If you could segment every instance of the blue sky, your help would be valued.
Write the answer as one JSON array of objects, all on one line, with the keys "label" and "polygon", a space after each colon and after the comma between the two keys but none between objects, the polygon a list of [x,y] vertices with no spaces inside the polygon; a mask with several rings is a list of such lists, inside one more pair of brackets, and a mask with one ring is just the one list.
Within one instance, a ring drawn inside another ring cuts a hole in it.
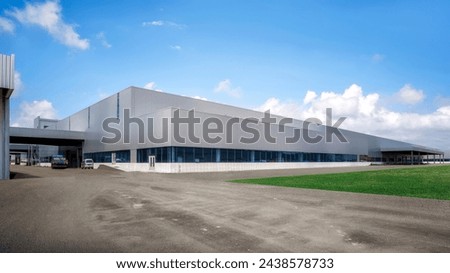
[{"label": "blue sky", "polygon": [[107,96],[132,85],[188,96],[205,98],[209,100],[253,109],[266,110],[299,118],[323,115],[327,106],[332,106],[335,114],[348,116],[346,128],[445,149],[450,146],[446,137],[450,131],[450,1],[232,1],[150,1],[146,0],[112,1],[13,1],[0,1],[0,53],[15,54],[18,88],[11,102],[11,124],[18,126],[30,126],[32,118],[37,115],[55,118],[63,118]]}]

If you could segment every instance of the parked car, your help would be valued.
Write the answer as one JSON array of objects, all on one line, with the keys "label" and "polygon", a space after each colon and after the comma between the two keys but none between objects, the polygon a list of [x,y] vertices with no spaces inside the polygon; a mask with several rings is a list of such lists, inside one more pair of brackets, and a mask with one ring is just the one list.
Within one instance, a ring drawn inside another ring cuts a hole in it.
[{"label": "parked car", "polygon": [[68,160],[64,157],[61,155],[53,155],[51,161],[51,167],[52,169],[59,168],[67,168],[68,166]]},{"label": "parked car", "polygon": [[91,159],[84,159],[82,163],[81,164],[81,168],[84,169],[93,169],[94,167],[94,161]]}]

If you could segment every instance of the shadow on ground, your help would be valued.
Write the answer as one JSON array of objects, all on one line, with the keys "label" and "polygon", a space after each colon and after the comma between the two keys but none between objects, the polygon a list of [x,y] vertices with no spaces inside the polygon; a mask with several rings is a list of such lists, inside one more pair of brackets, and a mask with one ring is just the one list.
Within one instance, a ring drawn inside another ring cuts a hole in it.
[{"label": "shadow on ground", "polygon": [[37,176],[26,173],[15,172],[11,172],[10,175],[10,179],[21,179],[36,178],[40,178],[40,176]]}]

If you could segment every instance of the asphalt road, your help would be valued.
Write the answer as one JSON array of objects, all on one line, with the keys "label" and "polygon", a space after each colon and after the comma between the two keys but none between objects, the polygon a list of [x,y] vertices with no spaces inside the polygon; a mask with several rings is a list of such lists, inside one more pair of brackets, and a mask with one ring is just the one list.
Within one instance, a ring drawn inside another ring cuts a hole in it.
[{"label": "asphalt road", "polygon": [[[322,172],[341,172],[355,170],[351,168],[200,174],[160,174],[126,173],[110,169],[88,170],[75,169],[57,170],[36,167],[12,166],[12,171],[16,173],[14,180],[0,182],[0,252],[446,252],[450,252],[450,201],[337,192],[229,183],[226,179]],[[366,167],[357,170],[375,169],[381,167]]]}]

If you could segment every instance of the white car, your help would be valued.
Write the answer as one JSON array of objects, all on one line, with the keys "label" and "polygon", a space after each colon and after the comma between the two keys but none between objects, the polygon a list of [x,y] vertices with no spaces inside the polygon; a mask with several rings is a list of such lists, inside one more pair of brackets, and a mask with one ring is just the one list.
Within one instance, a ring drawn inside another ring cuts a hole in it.
[{"label": "white car", "polygon": [[81,168],[84,169],[93,169],[94,167],[94,161],[91,159],[84,159],[81,165]]}]

